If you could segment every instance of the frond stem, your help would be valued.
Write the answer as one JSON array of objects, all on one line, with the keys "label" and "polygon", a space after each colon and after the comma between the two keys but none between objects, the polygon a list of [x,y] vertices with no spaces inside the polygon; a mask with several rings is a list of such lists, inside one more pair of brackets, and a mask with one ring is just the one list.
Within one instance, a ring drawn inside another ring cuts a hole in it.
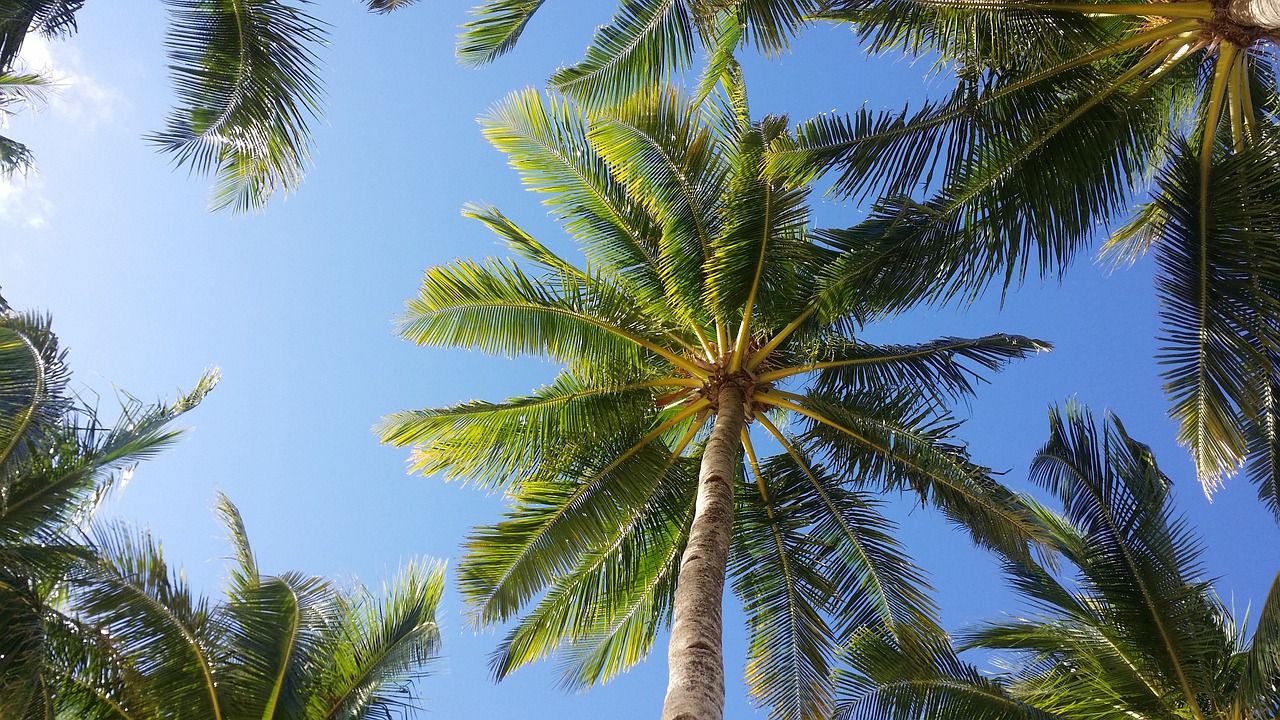
[{"label": "frond stem", "polygon": [[38,350],[24,333],[13,331],[26,347],[34,361],[36,380],[35,387],[32,394],[31,402],[22,413],[22,417],[9,441],[0,453],[0,464],[4,463],[17,445],[32,422],[41,399],[46,391],[46,375],[47,369],[43,358]]},{"label": "frond stem", "polygon": [[772,506],[768,504],[769,498],[757,457],[752,444],[749,433],[745,426],[740,433],[742,443],[752,469],[761,498],[765,503],[766,511],[770,519],[773,519],[773,513]]},{"label": "frond stem", "polygon": [[794,332],[817,311],[819,305],[811,301],[803,312],[756,352],[746,364],[747,371],[753,371],[757,368]]},{"label": "frond stem", "polygon": [[754,275],[749,293],[744,306],[742,318],[738,334],[729,365],[729,373],[738,372],[742,367],[742,360],[750,335],[750,318],[760,285],[762,279],[770,233],[773,204],[773,193],[770,186],[766,183],[764,217],[763,221],[764,231],[760,244],[759,252]]},{"label": "frond stem", "polygon": [[1076,12],[1089,15],[1182,18],[1204,20],[1213,19],[1213,8],[1210,2],[1154,2],[1152,3],[1118,3],[1114,4],[1076,3],[1010,3],[1010,7],[1027,10],[1050,10]]}]

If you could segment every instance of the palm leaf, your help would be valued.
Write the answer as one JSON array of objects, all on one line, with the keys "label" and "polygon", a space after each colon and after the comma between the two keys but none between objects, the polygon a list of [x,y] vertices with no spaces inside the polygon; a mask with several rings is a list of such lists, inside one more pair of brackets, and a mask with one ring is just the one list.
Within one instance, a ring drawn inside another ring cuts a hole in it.
[{"label": "palm leaf", "polygon": [[669,74],[679,72],[690,62],[695,46],[695,19],[688,0],[623,0],[611,24],[600,29],[588,48],[586,58],[576,65],[558,71],[548,80],[552,86],[585,106],[597,106],[629,97],[659,82]]},{"label": "palm leaf", "polygon": [[167,0],[172,20],[167,40],[172,74],[181,105],[169,114],[165,129],[148,138],[162,150],[173,154],[176,164],[216,178],[210,205],[215,209],[229,208],[240,212],[262,208],[272,193],[296,189],[309,158],[310,135],[307,122],[317,115],[322,92],[317,75],[314,48],[324,42],[325,32],[319,23],[300,9],[279,0]]},{"label": "palm leaf", "polygon": [[489,63],[512,49],[532,17],[546,0],[488,0],[471,11],[474,19],[462,24],[462,31],[458,37],[457,56],[462,63],[475,66]]}]

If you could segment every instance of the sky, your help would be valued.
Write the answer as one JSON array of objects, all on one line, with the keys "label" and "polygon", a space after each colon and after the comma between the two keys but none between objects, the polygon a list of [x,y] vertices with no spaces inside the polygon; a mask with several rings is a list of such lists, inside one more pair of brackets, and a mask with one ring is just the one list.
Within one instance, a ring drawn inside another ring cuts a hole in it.
[{"label": "sky", "polygon": [[[506,255],[494,235],[458,214],[465,201],[491,202],[552,248],[569,255],[571,244],[482,136],[474,119],[510,91],[540,84],[555,68],[578,60],[595,27],[607,22],[613,3],[561,0],[545,4],[514,53],[479,71],[455,63],[452,40],[471,2],[435,0],[383,17],[365,13],[360,2],[323,0],[310,10],[331,25],[322,70],[328,94],[324,120],[315,122],[314,165],[299,191],[258,215],[234,216],[206,212],[207,185],[152,151],[142,138],[161,127],[171,99],[163,47],[165,16],[160,2],[87,3],[72,40],[31,41],[24,52],[33,66],[62,78],[59,91],[41,111],[14,117],[6,133],[34,150],[39,171],[24,181],[0,182],[0,287],[12,306],[51,313],[81,394],[109,408],[118,387],[144,400],[173,397],[214,365],[224,380],[202,405],[181,420],[193,429],[181,444],[142,466],[105,512],[150,528],[196,587],[212,595],[222,586],[229,551],[210,509],[220,488],[239,506],[264,572],[299,571],[376,586],[409,557],[452,559],[470,526],[496,521],[503,500],[459,483],[405,475],[406,450],[379,446],[370,428],[384,413],[523,394],[553,378],[554,365],[417,347],[394,336],[393,321],[428,267],[457,259]],[[869,339],[904,343],[1006,331],[1052,341],[1056,347],[993,376],[969,407],[957,407],[973,458],[997,470],[1013,489],[1027,492],[1026,466],[1047,437],[1047,407],[1070,400],[1116,412],[1134,437],[1150,444],[1175,485],[1179,505],[1206,541],[1205,571],[1229,604],[1258,607],[1280,564],[1278,531],[1245,478],[1233,478],[1210,502],[1200,490],[1166,412],[1156,361],[1158,325],[1149,259],[1119,270],[1082,256],[1063,280],[1034,281],[1003,300],[996,293],[970,308],[921,311],[866,330]],[[442,603],[443,658],[419,688],[427,718],[605,716],[624,720],[656,716],[665,687],[665,637],[648,661],[605,686],[575,695],[559,691],[554,660],[524,668],[496,686],[489,679],[485,660],[503,633],[472,630],[452,589]],[[946,88],[924,61],[866,57],[846,29],[818,27],[780,59],[743,58],[754,114],[787,113],[796,121],[821,112],[900,107]],[[990,560],[935,514],[902,496],[893,503],[907,549],[931,576],[948,630],[1017,609]],[[726,620],[727,717],[758,717],[740,681],[746,645],[741,615],[731,610]],[[815,196],[815,217],[822,226],[852,225],[861,208]]]}]

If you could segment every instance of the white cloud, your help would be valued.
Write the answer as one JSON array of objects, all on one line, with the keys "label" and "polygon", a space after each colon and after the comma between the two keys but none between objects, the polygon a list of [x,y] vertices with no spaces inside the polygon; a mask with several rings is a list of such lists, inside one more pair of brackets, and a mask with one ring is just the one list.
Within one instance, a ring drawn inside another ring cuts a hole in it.
[{"label": "white cloud", "polygon": [[47,108],[51,120],[69,123],[82,131],[92,131],[98,123],[111,121],[121,96],[85,72],[78,52],[74,47],[64,42],[58,43],[56,55],[50,41],[37,35],[29,35],[24,41],[18,64],[20,68],[43,75],[54,83]]},{"label": "white cloud", "polygon": [[46,198],[43,192],[43,183],[34,172],[25,177],[0,178],[0,222],[36,230],[44,228],[54,211],[54,204]]},{"label": "white cloud", "polygon": [[[61,41],[55,48],[48,40],[33,34],[26,37],[15,70],[40,74],[54,83],[43,106],[26,107],[17,110],[25,115],[39,115],[35,123],[60,125],[59,132],[91,134],[99,123],[111,122],[121,98],[120,94],[99,82],[85,71],[77,49]],[[43,184],[34,170],[27,175],[0,179],[0,223],[38,230],[46,225],[54,212],[54,205],[43,192]],[[25,142],[21,132],[12,139]]]}]

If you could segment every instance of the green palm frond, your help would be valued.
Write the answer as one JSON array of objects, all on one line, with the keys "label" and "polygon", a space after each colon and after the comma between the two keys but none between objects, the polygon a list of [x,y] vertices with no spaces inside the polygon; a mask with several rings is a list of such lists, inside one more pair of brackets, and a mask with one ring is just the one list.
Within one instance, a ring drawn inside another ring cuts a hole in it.
[{"label": "green palm frond", "polygon": [[1090,590],[1117,615],[1106,618],[1123,626],[1126,635],[1146,642],[1144,662],[1152,663],[1186,699],[1212,686],[1204,656],[1203,638],[1214,638],[1205,624],[1212,621],[1212,609],[1204,601],[1204,586],[1195,579],[1200,573],[1198,541],[1171,514],[1168,498],[1169,479],[1160,472],[1148,447],[1131,439],[1113,416],[1100,432],[1091,416],[1069,407],[1065,417],[1056,411],[1051,414],[1051,438],[1032,463],[1031,480],[1058,496],[1066,511],[1066,518],[1083,533],[1079,547],[1058,545],[1068,559],[1081,570]]},{"label": "green palm frond", "polygon": [[670,74],[680,72],[688,65],[695,49],[697,31],[694,4],[689,0],[622,0],[612,23],[600,29],[588,48],[586,57],[576,65],[556,71],[549,80],[550,85],[585,106],[597,106],[629,97],[660,82]]},{"label": "green palm frond", "polygon": [[1044,712],[1017,699],[996,679],[991,678],[957,656],[952,649],[943,644],[922,642],[914,638],[904,640],[867,630],[860,633],[851,644],[846,655],[851,670],[838,672],[837,677],[841,696],[839,720],[869,720],[873,718],[893,720],[927,717],[949,720],[972,718],[976,720],[1059,720],[1058,716]]},{"label": "green palm frond", "polygon": [[365,3],[370,11],[380,14],[387,14],[416,3],[419,0],[365,0]]},{"label": "green palm frond", "polygon": [[444,565],[435,562],[410,561],[376,598],[367,592],[341,599],[340,619],[322,662],[323,671],[316,675],[306,717],[321,720],[345,718],[377,718],[408,706],[402,690],[407,683],[423,676],[440,653],[441,639],[435,612],[444,589]]},{"label": "green palm frond", "polygon": [[1280,704],[1280,699],[1275,694],[1276,679],[1280,677],[1280,574],[1274,581],[1264,602],[1241,670],[1240,681],[1233,700],[1238,707],[1249,707],[1263,699],[1263,711],[1274,709]]},{"label": "green palm frond", "polygon": [[702,265],[710,261],[716,236],[720,233],[721,216],[719,209],[724,198],[729,170],[724,150],[701,121],[697,108],[673,90],[655,89],[596,122],[587,136],[631,197],[644,205],[662,231],[658,244],[658,270],[669,295],[689,307],[699,307],[705,284]]},{"label": "green palm frond", "polygon": [[[812,264],[812,247],[805,234],[808,219],[808,187],[787,190],[760,177],[759,169],[765,147],[772,137],[785,132],[785,118],[769,117],[755,127],[743,129],[734,141],[738,146],[733,154],[732,183],[727,190],[722,212],[726,219],[712,246],[707,275],[705,304],[715,309],[715,316],[731,321],[740,314],[746,334],[739,330],[739,337],[751,337],[752,331],[748,323],[757,312],[767,317],[766,326],[777,326],[796,316],[804,307],[793,300],[808,294],[803,292],[778,292],[781,288],[801,282],[795,270]],[[792,303],[775,306],[780,298],[792,299]],[[746,350],[735,348],[739,356]]]},{"label": "green palm frond", "polygon": [[[1101,428],[1089,412],[1075,407],[1051,412],[1051,438],[1032,466],[1032,479],[1058,498],[1065,511],[1059,516],[1029,500],[1027,510],[1051,537],[1051,547],[1067,562],[1056,573],[1029,559],[1006,558],[1005,571],[1014,587],[1035,607],[1035,614],[987,623],[964,633],[958,646],[898,641],[873,631],[864,632],[849,648],[850,670],[839,678],[844,717],[1028,718],[1131,717],[1264,717],[1280,703],[1275,684],[1275,596],[1269,596],[1251,645],[1207,583],[1200,580],[1199,542],[1173,510],[1168,498],[1168,479],[1158,470],[1148,448],[1129,437],[1118,420],[1108,415]],[[1000,671],[992,675],[958,659],[957,650],[998,652]]]},{"label": "green palm frond", "polygon": [[99,558],[76,590],[72,601],[82,617],[117,640],[116,649],[148,682],[148,694],[162,703],[171,712],[223,720],[222,691],[218,689],[219,654],[226,632],[207,602],[195,596],[179,574],[170,570],[157,544],[148,533],[117,527],[98,527],[94,536]]},{"label": "green palm frond", "polygon": [[230,208],[239,212],[261,209],[274,191],[290,191],[298,186],[309,158],[311,138],[307,123],[317,115],[322,92],[316,71],[315,48],[326,40],[322,26],[299,8],[279,0],[167,0],[172,20],[167,42],[180,106],[170,113],[164,129],[148,138],[163,151],[173,154],[176,164],[216,178],[210,202],[214,209]]},{"label": "green palm frond", "polygon": [[457,55],[462,63],[475,66],[489,63],[512,49],[532,17],[546,0],[489,0],[472,10],[474,19],[464,23],[458,38]]},{"label": "green palm frond", "polygon": [[575,566],[520,621],[490,658],[495,677],[500,679],[520,666],[558,651],[561,660],[561,680],[563,687],[581,689],[610,679],[646,657],[661,626],[668,624],[674,585],[693,510],[692,478],[697,472],[693,459],[674,460],[658,484],[646,483],[644,496],[627,516],[613,526],[607,537],[579,553]]},{"label": "green palm frond", "polygon": [[445,408],[403,412],[387,416],[377,428],[384,442],[413,448],[412,471],[430,474],[444,471],[447,477],[465,478],[491,487],[518,486],[525,481],[556,476],[563,465],[558,459],[566,456],[559,448],[586,446],[621,435],[643,435],[654,412],[655,386],[642,381],[600,387],[588,384],[571,372],[565,372],[553,383],[524,398],[516,398],[498,405],[477,400]]},{"label": "green palm frond", "polygon": [[[7,65],[0,62],[0,127],[6,126],[8,118],[28,106],[36,106],[44,102],[46,89],[52,85],[49,79],[38,75],[27,73],[15,73],[4,69]],[[27,146],[10,138],[0,136],[0,177],[11,177],[15,175],[24,175],[34,167],[34,156]],[[4,49],[4,22],[0,19],[0,54]]]},{"label": "green palm frond", "polygon": [[65,353],[59,350],[56,338],[50,331],[50,318],[28,314],[0,318],[0,487],[7,488],[31,461],[31,454],[38,446],[42,434],[50,431],[70,406],[65,387],[69,377],[65,362]]},{"label": "green palm frond", "polygon": [[761,373],[761,380],[771,382],[807,372],[817,372],[814,387],[823,392],[833,392],[840,388],[852,388],[873,393],[882,392],[894,388],[911,387],[942,402],[964,399],[975,394],[975,383],[985,382],[982,371],[998,371],[1011,362],[1051,348],[1049,343],[1020,336],[999,334],[978,338],[942,338],[922,344],[885,346],[836,338],[796,348],[789,368]]},{"label": "green palm frond", "polygon": [[1174,160],[1158,180],[1153,199],[1135,223],[1118,235],[1111,247],[1120,257],[1131,257],[1143,248],[1154,247],[1159,270],[1157,289],[1161,302],[1165,390],[1173,404],[1171,414],[1180,425],[1179,440],[1191,449],[1200,478],[1210,489],[1248,460],[1250,479],[1258,486],[1261,499],[1280,517],[1276,488],[1280,485],[1280,464],[1276,463],[1274,385],[1275,350],[1280,326],[1274,318],[1280,303],[1280,268],[1274,261],[1280,230],[1274,216],[1280,208],[1280,184],[1276,179],[1276,149],[1269,137],[1214,163],[1208,181],[1213,188],[1212,202],[1205,206],[1200,177],[1200,161],[1186,144],[1180,144]]},{"label": "green palm frond", "polygon": [[1025,555],[1041,533],[1020,506],[1015,495],[991,478],[989,470],[972,462],[963,446],[950,442],[956,423],[946,416],[939,416],[917,391],[905,390],[893,395],[862,394],[850,396],[813,391],[808,395],[778,405],[804,417],[807,429],[800,436],[805,445],[822,446],[833,470],[866,486],[913,490],[925,504],[937,507],[970,534],[976,543],[1016,556]]},{"label": "green palm frond", "polygon": [[[573,469],[582,480],[576,482],[565,479],[523,483],[513,498],[513,507],[501,524],[480,528],[467,540],[467,554],[459,568],[459,585],[473,608],[475,622],[483,626],[511,617],[523,604],[548,585],[574,572],[583,554],[596,552],[621,529],[631,529],[642,519],[655,495],[677,478],[688,479],[686,464],[657,442],[638,446],[602,438],[597,447],[602,458],[593,466]],[[617,457],[628,450],[629,456]]]},{"label": "green palm frond", "polygon": [[619,361],[637,366],[641,357],[651,352],[680,367],[689,364],[660,346],[666,328],[654,327],[653,321],[638,314],[636,306],[615,294],[603,295],[593,287],[567,277],[553,286],[539,283],[514,266],[492,260],[482,265],[467,260],[430,269],[416,299],[409,301],[400,322],[400,333],[417,344],[470,347],[494,354],[512,356],[526,354],[546,357],[561,362],[589,361],[604,363]]}]

